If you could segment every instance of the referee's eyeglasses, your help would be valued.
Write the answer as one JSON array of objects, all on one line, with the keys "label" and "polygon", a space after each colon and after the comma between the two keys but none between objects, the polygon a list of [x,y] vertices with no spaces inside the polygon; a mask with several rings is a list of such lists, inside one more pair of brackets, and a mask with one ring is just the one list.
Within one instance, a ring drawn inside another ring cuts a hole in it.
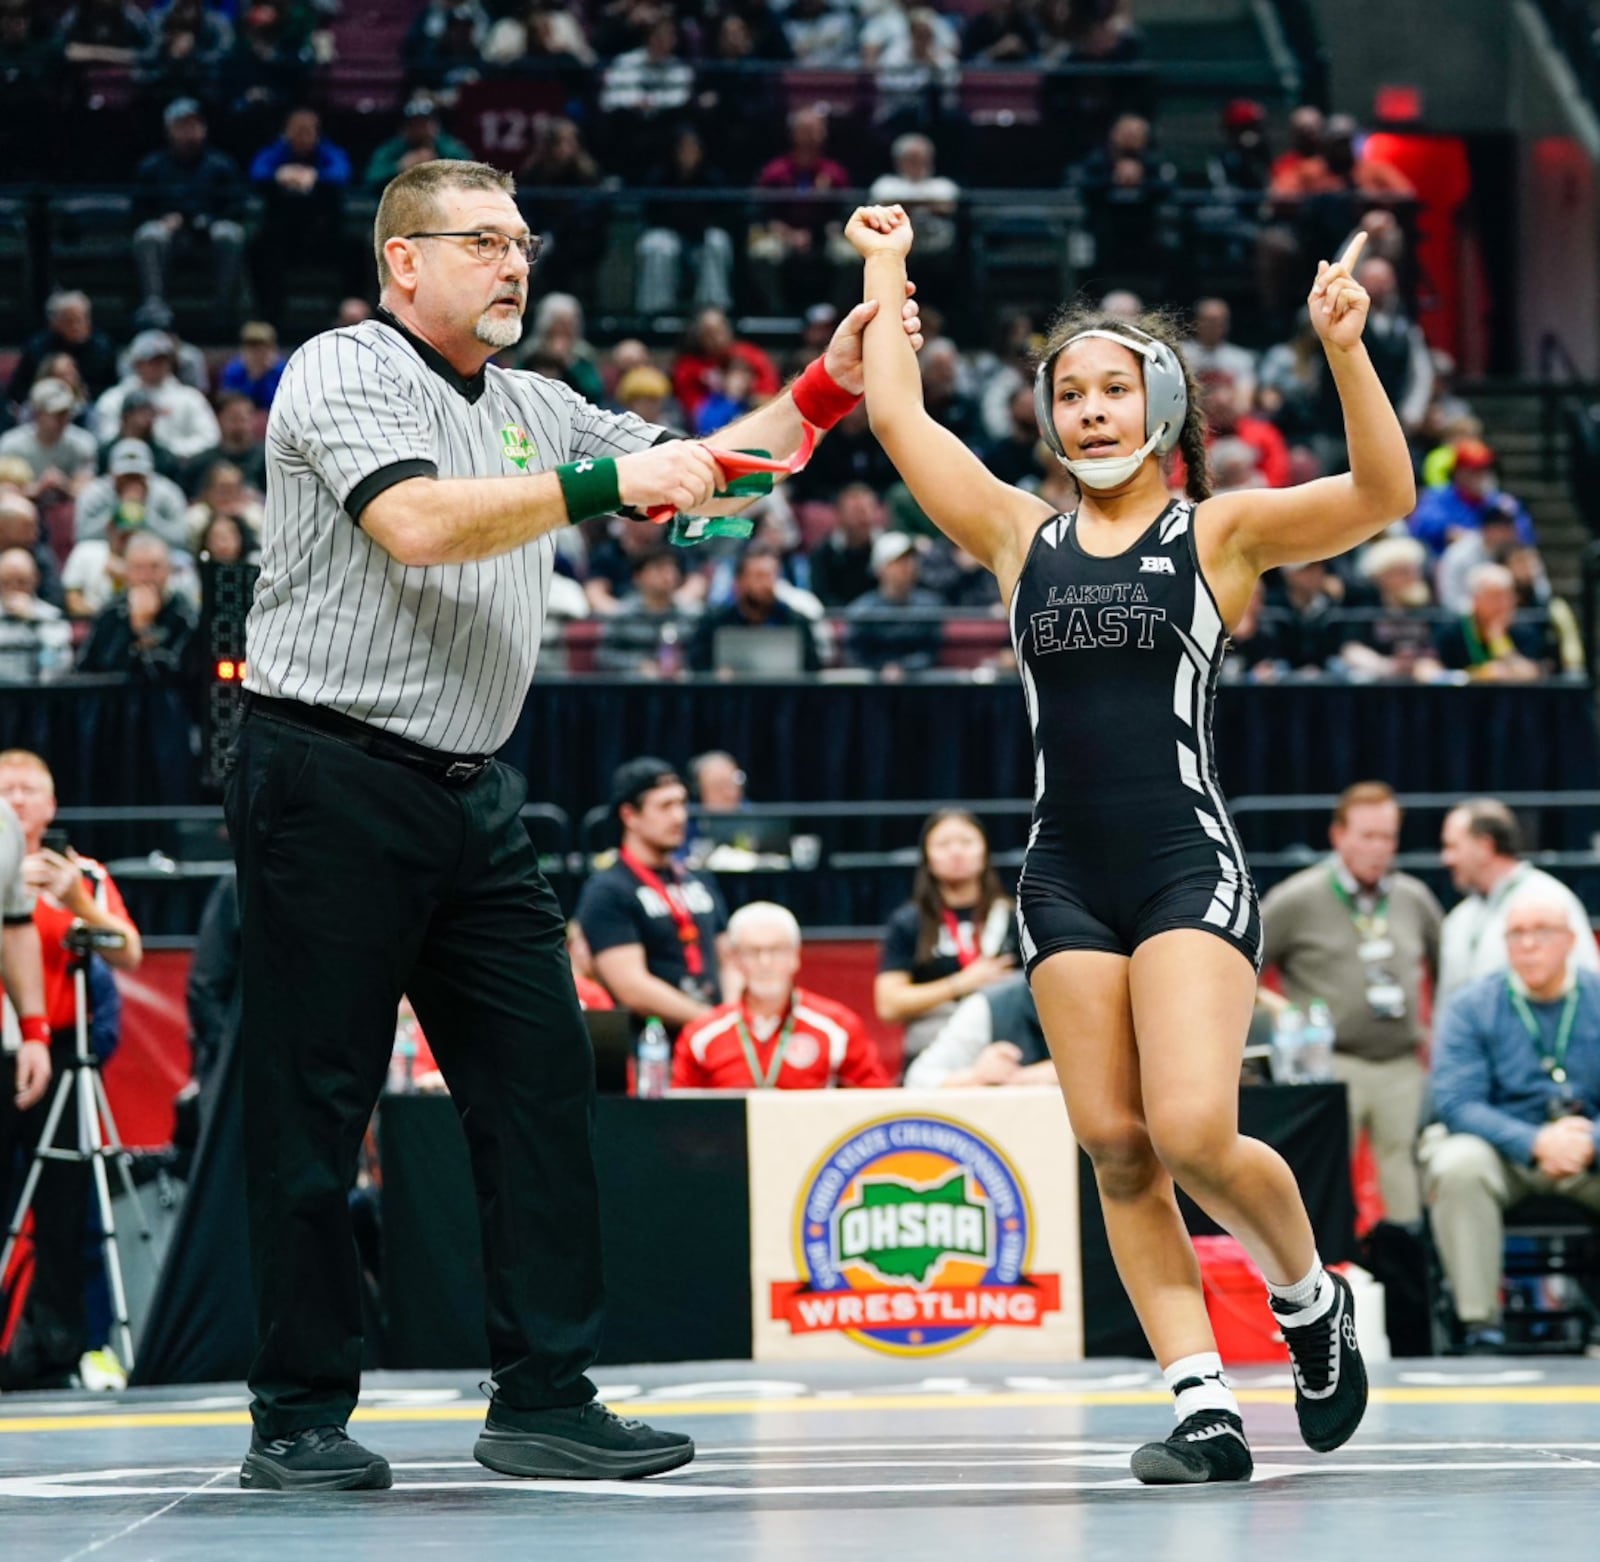
[{"label": "referee's eyeglasses", "polygon": [[473,240],[476,257],[481,263],[496,265],[502,264],[513,244],[520,250],[530,269],[537,262],[542,246],[542,237],[532,234],[515,237],[493,230],[450,230],[411,233],[401,236],[408,240],[444,238],[459,238]]}]

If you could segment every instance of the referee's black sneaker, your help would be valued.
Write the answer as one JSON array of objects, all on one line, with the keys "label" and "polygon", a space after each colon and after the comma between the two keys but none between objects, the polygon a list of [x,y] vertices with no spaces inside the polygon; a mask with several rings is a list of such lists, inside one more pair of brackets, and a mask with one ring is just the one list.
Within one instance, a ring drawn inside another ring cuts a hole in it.
[{"label": "referee's black sneaker", "polygon": [[1245,1437],[1241,1418],[1230,1411],[1203,1409],[1184,1419],[1164,1441],[1149,1443],[1136,1450],[1131,1461],[1132,1473],[1141,1483],[1155,1485],[1250,1481],[1253,1471],[1253,1456]]},{"label": "referee's black sneaker", "polygon": [[1353,1290],[1343,1276],[1328,1270],[1325,1277],[1334,1287],[1333,1301],[1320,1316],[1304,1324],[1296,1323],[1297,1310],[1273,1297],[1270,1302],[1289,1350],[1296,1388],[1295,1403],[1302,1438],[1313,1451],[1330,1452],[1342,1446],[1356,1432],[1368,1402],[1368,1379],[1357,1341]]},{"label": "referee's black sneaker", "polygon": [[638,1420],[621,1418],[596,1401],[574,1407],[521,1410],[507,1406],[497,1397],[491,1400],[484,1429],[474,1448],[475,1459],[490,1469],[511,1476],[574,1479],[629,1479],[662,1473],[691,1462],[696,1449],[687,1435],[657,1430]]},{"label": "referee's black sneaker", "polygon": [[252,1436],[251,1446],[240,1470],[240,1486],[247,1489],[287,1491],[330,1490],[384,1490],[393,1486],[392,1472],[387,1461],[351,1439],[341,1427],[331,1425],[308,1429],[282,1438],[264,1439],[257,1433]]}]

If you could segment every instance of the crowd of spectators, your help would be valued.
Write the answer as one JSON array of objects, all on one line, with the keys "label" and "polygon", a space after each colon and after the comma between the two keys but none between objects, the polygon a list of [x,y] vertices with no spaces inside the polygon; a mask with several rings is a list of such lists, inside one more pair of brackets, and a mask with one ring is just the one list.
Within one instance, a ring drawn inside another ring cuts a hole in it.
[{"label": "crowd of spectators", "polygon": [[[14,365],[0,415],[0,508],[6,516],[6,642],[59,671],[50,610],[82,621],[123,596],[128,541],[145,563],[165,544],[161,614],[179,619],[197,607],[198,556],[251,557],[263,498],[262,430],[285,356],[278,340],[294,269],[312,256],[345,302],[321,324],[348,324],[369,312],[370,260],[344,220],[346,199],[427,158],[468,155],[450,127],[454,97],[484,71],[573,68],[596,96],[535,117],[518,172],[545,240],[524,340],[504,361],[563,380],[584,397],[707,437],[778,391],[860,294],[860,262],[840,236],[852,191],[907,205],[918,224],[915,269],[929,338],[920,359],[928,409],[1004,478],[1070,509],[1074,487],[1037,438],[1030,393],[1032,359],[1054,301],[975,319],[959,222],[964,188],[941,165],[961,142],[907,107],[925,85],[966,68],[1130,61],[1142,39],[1123,0],[1006,0],[928,8],[890,0],[765,0],[498,5],[427,0],[399,44],[411,95],[381,141],[353,152],[330,135],[302,89],[333,57],[337,0],[258,6],[234,18],[190,0],[146,11],[118,0],[86,0],[51,26],[38,0],[0,0],[0,70],[132,66],[160,105],[161,145],[137,160],[132,234],[140,304],[126,342],[97,331],[87,296],[59,292]],[[1501,461],[1416,320],[1409,183],[1348,117],[1300,107],[1276,156],[1265,108],[1242,99],[1226,105],[1212,155],[1180,171],[1151,117],[1119,110],[1051,173],[1083,200],[1099,277],[1132,283],[1188,320],[1184,351],[1210,418],[1209,460],[1218,490],[1299,483],[1343,465],[1342,419],[1335,387],[1297,303],[1317,255],[1334,254],[1358,225],[1371,236],[1358,276],[1374,303],[1365,339],[1412,442],[1422,496],[1415,513],[1358,554],[1269,576],[1234,640],[1229,676],[1530,680],[1583,668],[1574,614],[1553,594],[1527,509],[1500,485]],[[993,581],[937,534],[886,464],[860,412],[832,431],[807,470],[754,507],[755,545],[743,560],[725,540],[676,551],[631,522],[591,522],[562,536],[545,667],[653,674],[853,666],[893,675],[1011,660]],[[1164,196],[1194,182],[1247,198],[1212,238],[1236,248],[1249,291],[1174,300],[1150,291]],[[867,133],[834,103],[799,104],[756,123],[713,70],[743,60],[873,72],[879,104]],[[639,336],[597,345],[584,315],[609,246],[606,192],[619,181],[658,189],[630,243]],[[173,270],[209,266],[215,320],[237,346],[203,353],[173,330]],[[175,664],[147,629],[128,640],[142,675],[169,677]],[[939,621],[952,613],[990,619],[993,635],[952,640]],[[1141,295],[1119,285],[1100,300],[1113,313],[1138,314]],[[757,216],[720,198],[751,186],[770,198]],[[782,631],[791,653],[751,652],[758,629]],[[739,304],[779,325],[747,334]]]},{"label": "crowd of spectators", "polygon": [[[0,509],[7,664],[14,672],[31,636],[40,669],[60,671],[58,614],[71,624],[122,611],[133,567],[161,600],[142,603],[133,633],[107,638],[78,631],[96,669],[180,677],[199,604],[199,559],[251,560],[257,549],[264,488],[264,427],[285,357],[270,323],[246,321],[232,349],[201,353],[169,331],[142,329],[121,347],[96,328],[91,300],[63,292],[14,363],[0,437]],[[937,533],[887,466],[859,411],[828,436],[809,467],[752,508],[753,540],[669,549],[659,531],[620,519],[590,522],[561,535],[545,666],[654,675],[860,667],[894,676],[943,667],[1010,666],[1010,651],[993,580]],[[1272,572],[1233,639],[1228,675],[1254,681],[1313,676],[1371,679],[1531,681],[1584,668],[1584,651],[1572,608],[1553,593],[1527,508],[1499,485],[1500,459],[1449,384],[1443,355],[1408,346],[1394,358],[1396,396],[1407,403],[1421,498],[1414,513],[1352,556]],[[802,339],[786,354],[741,336],[725,310],[709,305],[693,315],[677,346],[630,337],[604,349],[591,343],[578,296],[545,292],[507,362],[558,378],[586,397],[706,437],[771,396],[825,341],[839,315],[827,302],[806,311]],[[1207,406],[1212,474],[1218,490],[1299,483],[1342,464],[1342,442],[1317,430],[1330,378],[1317,354],[1299,363],[1295,342],[1259,354],[1235,341],[1227,302],[1200,298],[1183,348]],[[1017,311],[1000,322],[993,351],[962,351],[930,298],[921,366],[928,409],[1004,478],[1070,509],[1074,487],[1037,437],[1029,376],[1040,323]],[[1391,263],[1375,258],[1359,268],[1381,315]],[[949,641],[943,626],[951,614],[989,621],[992,634]],[[794,654],[752,652],[749,630],[784,630]],[[367,306],[352,296],[337,322],[362,318]]]},{"label": "crowd of spectators", "polygon": [[[620,185],[658,190],[636,258],[634,300],[643,315],[731,302],[731,272],[748,269],[749,304],[788,316],[816,299],[853,301],[855,257],[840,237],[839,190],[905,203],[919,222],[919,259],[930,282],[958,276],[967,253],[959,219],[963,186],[1064,186],[1083,200],[1101,274],[1138,274],[1148,291],[1177,254],[1162,202],[1179,190],[1240,198],[1235,218],[1213,212],[1202,242],[1248,272],[1258,268],[1274,310],[1287,317],[1303,292],[1302,273],[1365,205],[1390,211],[1413,193],[1402,175],[1367,154],[1355,122],[1301,109],[1289,151],[1273,159],[1266,106],[1248,99],[1227,104],[1207,155],[1175,159],[1149,115],[1150,87],[1117,76],[1024,95],[975,125],[957,86],[964,72],[1017,72],[1036,82],[1057,71],[1129,66],[1145,49],[1130,0],[983,0],[920,7],[905,0],[635,0],[574,4],[426,0],[396,43],[402,75],[393,109],[354,115],[338,109],[339,0],[283,0],[242,10],[177,0],[145,10],[122,0],[92,0],[61,15],[51,0],[0,0],[0,78],[11,92],[55,90],[69,104],[86,71],[131,70],[142,105],[127,138],[96,147],[82,177],[133,182],[145,323],[160,325],[170,262],[196,256],[212,268],[217,318],[242,310],[284,326],[286,262],[330,268],[345,286],[365,262],[341,220],[347,203],[424,157],[463,155],[475,118],[454,113],[470,85],[510,74],[549,73],[504,143],[484,149],[540,193],[548,278],[563,288],[592,277],[612,221],[604,196]],[[857,84],[811,105],[752,70],[853,72]],[[139,148],[138,138],[159,122],[165,145]],[[730,196],[744,190],[764,198],[759,214]],[[254,298],[240,304],[246,270]]]}]

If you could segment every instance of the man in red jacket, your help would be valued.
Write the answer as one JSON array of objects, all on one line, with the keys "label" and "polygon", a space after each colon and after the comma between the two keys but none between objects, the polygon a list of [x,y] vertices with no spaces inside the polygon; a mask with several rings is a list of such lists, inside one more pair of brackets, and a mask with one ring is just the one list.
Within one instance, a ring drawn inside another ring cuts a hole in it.
[{"label": "man in red jacket", "polygon": [[768,355],[760,347],[736,339],[726,313],[717,308],[702,309],[690,329],[688,340],[673,369],[673,392],[691,426],[704,402],[721,389],[728,364],[739,360],[752,370],[751,398],[758,404],[775,396],[782,387],[781,375]]},{"label": "man in red jacket", "polygon": [[800,965],[801,933],[791,912],[770,902],[753,902],[733,914],[727,929],[729,957],[743,977],[742,999],[718,1006],[686,1026],[677,1039],[673,1068],[673,1089],[815,1089],[843,1085],[859,1088],[886,1088],[892,1084],[860,1017],[848,1008],[795,985]]}]

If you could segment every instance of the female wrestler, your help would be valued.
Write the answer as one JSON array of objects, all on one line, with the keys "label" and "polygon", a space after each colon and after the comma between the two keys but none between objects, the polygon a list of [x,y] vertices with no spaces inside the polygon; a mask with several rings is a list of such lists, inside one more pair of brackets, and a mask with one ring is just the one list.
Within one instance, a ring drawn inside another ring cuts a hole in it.
[{"label": "female wrestler", "polygon": [[[1404,435],[1361,342],[1369,299],[1352,274],[1365,234],[1334,264],[1320,262],[1308,305],[1344,408],[1351,471],[1293,488],[1209,496],[1202,415],[1167,322],[1070,313],[1050,336],[1035,386],[1041,434],[1077,482],[1081,501],[1070,515],[995,479],[969,450],[925,413],[914,352],[894,330],[913,232],[901,208],[867,207],[855,213],[846,232],[865,260],[865,295],[881,305],[865,339],[866,396],[873,429],[925,513],[996,574],[1009,614],[1036,749],[1035,827],[1018,889],[1020,945],[1076,1136],[1092,1159],[1117,1269],[1176,1400],[1176,1431],[1133,1455],[1134,1475],[1149,1483],[1248,1480],[1253,1462],[1206,1314],[1197,1262],[1174,1197],[1174,1180],[1246,1247],[1269,1281],[1270,1303],[1291,1350],[1301,1436],[1317,1451],[1337,1449],[1358,1427],[1368,1394],[1346,1281],[1323,1270],[1296,1181],[1277,1152],[1238,1133],[1238,1067],[1255,993],[1260,941],[1256,896],[1211,757],[1211,713],[1222,652],[1265,569],[1342,554],[1414,508],[1413,474]],[[1163,480],[1162,457],[1182,447],[1188,496],[1175,500]]]}]

